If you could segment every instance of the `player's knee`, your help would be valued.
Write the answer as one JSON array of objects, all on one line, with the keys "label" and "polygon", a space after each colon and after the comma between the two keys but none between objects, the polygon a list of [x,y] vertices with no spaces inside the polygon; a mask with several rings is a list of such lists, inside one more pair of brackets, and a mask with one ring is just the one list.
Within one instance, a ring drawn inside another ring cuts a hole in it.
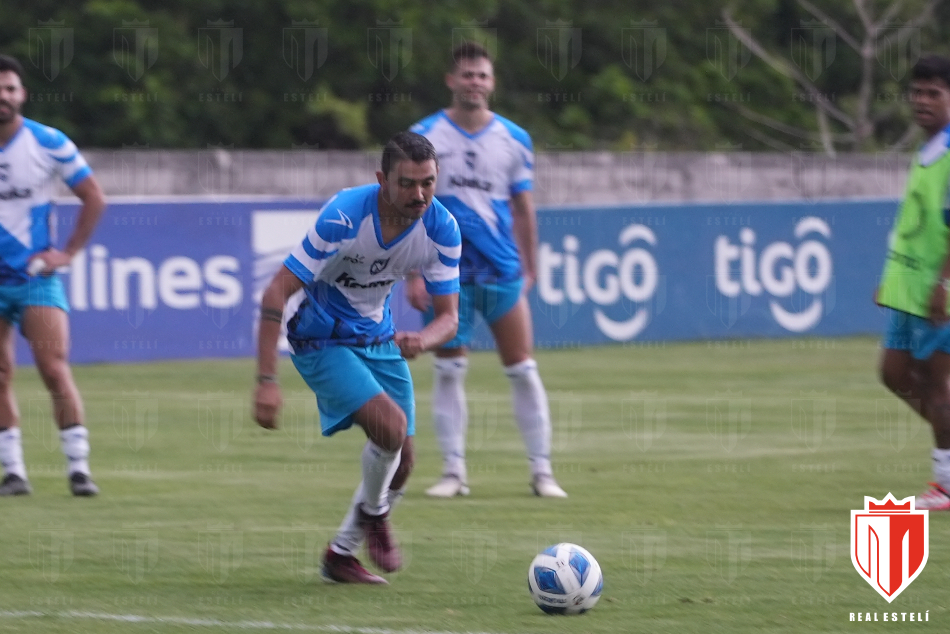
[{"label": "player's knee", "polygon": [[405,441],[407,430],[407,422],[405,414],[400,408],[396,407],[388,414],[384,429],[384,433],[381,434],[378,443],[384,450],[392,452],[400,451]]},{"label": "player's knee", "polygon": [[891,392],[898,393],[906,392],[912,379],[908,368],[904,366],[897,366],[885,362],[880,365],[879,370],[879,377],[883,385],[888,388]]}]

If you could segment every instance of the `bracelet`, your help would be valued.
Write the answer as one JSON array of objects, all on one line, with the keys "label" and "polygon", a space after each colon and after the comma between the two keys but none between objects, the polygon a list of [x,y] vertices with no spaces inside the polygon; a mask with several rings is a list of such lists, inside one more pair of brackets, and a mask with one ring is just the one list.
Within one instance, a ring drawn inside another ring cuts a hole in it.
[{"label": "bracelet", "polygon": [[267,383],[277,383],[277,374],[257,374],[256,380],[258,384]]},{"label": "bracelet", "polygon": [[950,278],[943,278],[940,283],[944,290],[950,292]]}]

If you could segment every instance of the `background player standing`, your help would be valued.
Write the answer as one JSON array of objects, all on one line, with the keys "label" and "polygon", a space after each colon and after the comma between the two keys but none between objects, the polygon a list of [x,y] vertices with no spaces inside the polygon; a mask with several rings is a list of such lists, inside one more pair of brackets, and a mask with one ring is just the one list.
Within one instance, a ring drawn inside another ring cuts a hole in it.
[{"label": "background player standing", "polygon": [[[90,168],[73,143],[61,132],[20,115],[27,94],[22,82],[23,68],[16,59],[0,54],[0,459],[6,475],[0,485],[0,496],[21,495],[31,493],[24,462],[18,409],[11,382],[15,366],[14,326],[18,326],[29,343],[37,369],[51,397],[54,419],[60,430],[61,448],[66,457],[70,491],[77,496],[97,495],[98,489],[90,477],[88,432],[84,422],[83,404],[68,363],[70,340],[67,299],[60,279],[54,273],[57,268],[68,265],[75,254],[86,244],[105,208],[104,196]],[[82,202],[75,229],[61,252],[51,244],[50,217],[56,179],[62,179]]]},{"label": "background player standing", "polygon": [[950,316],[948,312],[948,290],[950,286],[950,126],[950,59],[931,55],[920,59],[912,69],[910,94],[915,121],[927,134],[928,140],[917,153],[907,180],[906,191],[895,222],[881,283],[875,301],[888,308],[888,323],[879,370],[884,384],[932,425],[935,443],[932,453],[934,480],[929,490],[916,497],[915,509],[950,510]]},{"label": "background player standing", "polygon": [[[489,325],[512,390],[514,411],[528,454],[534,494],[546,497],[567,497],[553,478],[550,459],[551,427],[547,396],[532,356],[533,336],[530,311],[525,295],[536,280],[537,238],[536,215],[532,197],[533,157],[531,138],[522,128],[489,110],[488,101],[495,87],[492,62],[484,46],[468,42],[454,49],[452,67],[444,79],[453,96],[450,107],[416,123],[411,129],[428,137],[438,151],[442,174],[435,194],[457,219],[462,235],[461,282],[458,335],[436,352],[432,417],[444,460],[442,479],[425,492],[432,497],[449,497],[468,494],[465,442],[468,417],[464,384],[467,367],[466,353],[477,310]],[[421,281],[411,279],[406,288],[409,302],[431,320],[433,311]]]},{"label": "background player standing", "polygon": [[[315,224],[300,245],[294,249],[263,295],[259,333],[258,384],[255,394],[255,419],[264,428],[274,428],[282,399],[276,377],[278,341],[283,308],[295,291],[304,288],[307,295],[287,327],[295,367],[316,395],[322,432],[326,437],[355,424],[361,426],[369,438],[362,452],[362,480],[338,533],[324,554],[323,576],[332,582],[387,583],[384,579],[367,571],[354,556],[365,537],[371,560],[388,573],[401,566],[401,555],[391,536],[388,518],[392,499],[397,499],[411,470],[415,407],[411,376],[406,361],[453,338],[458,324],[458,262],[461,238],[455,218],[433,197],[438,169],[435,150],[423,136],[404,131],[389,141],[383,152],[377,184],[342,190],[324,205]],[[419,332],[395,332],[388,303],[394,283],[412,270],[420,270],[433,299],[434,319]]]}]

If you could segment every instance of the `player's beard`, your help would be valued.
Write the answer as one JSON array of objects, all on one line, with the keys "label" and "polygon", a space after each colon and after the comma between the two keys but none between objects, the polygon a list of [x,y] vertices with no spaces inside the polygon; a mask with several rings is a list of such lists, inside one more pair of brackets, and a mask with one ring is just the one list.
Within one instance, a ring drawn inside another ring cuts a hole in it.
[{"label": "player's beard", "polygon": [[8,102],[0,102],[0,124],[5,124],[15,119],[19,112],[19,108]]}]

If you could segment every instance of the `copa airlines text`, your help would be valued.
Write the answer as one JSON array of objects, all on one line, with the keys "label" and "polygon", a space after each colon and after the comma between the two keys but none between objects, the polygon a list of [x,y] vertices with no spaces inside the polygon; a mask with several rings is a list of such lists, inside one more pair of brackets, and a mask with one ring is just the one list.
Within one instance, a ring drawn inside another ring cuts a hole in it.
[{"label": "copa airlines text", "polygon": [[186,256],[171,256],[156,264],[142,257],[117,258],[110,257],[106,246],[94,244],[76,254],[69,268],[69,296],[71,308],[78,311],[93,310],[130,309],[131,288],[135,284],[135,296],[140,307],[149,310],[158,308],[159,301],[166,307],[179,310],[197,309],[203,306],[218,309],[238,306],[243,298],[242,282],[237,276],[240,270],[239,259],[226,255],[211,256],[202,263]]}]

